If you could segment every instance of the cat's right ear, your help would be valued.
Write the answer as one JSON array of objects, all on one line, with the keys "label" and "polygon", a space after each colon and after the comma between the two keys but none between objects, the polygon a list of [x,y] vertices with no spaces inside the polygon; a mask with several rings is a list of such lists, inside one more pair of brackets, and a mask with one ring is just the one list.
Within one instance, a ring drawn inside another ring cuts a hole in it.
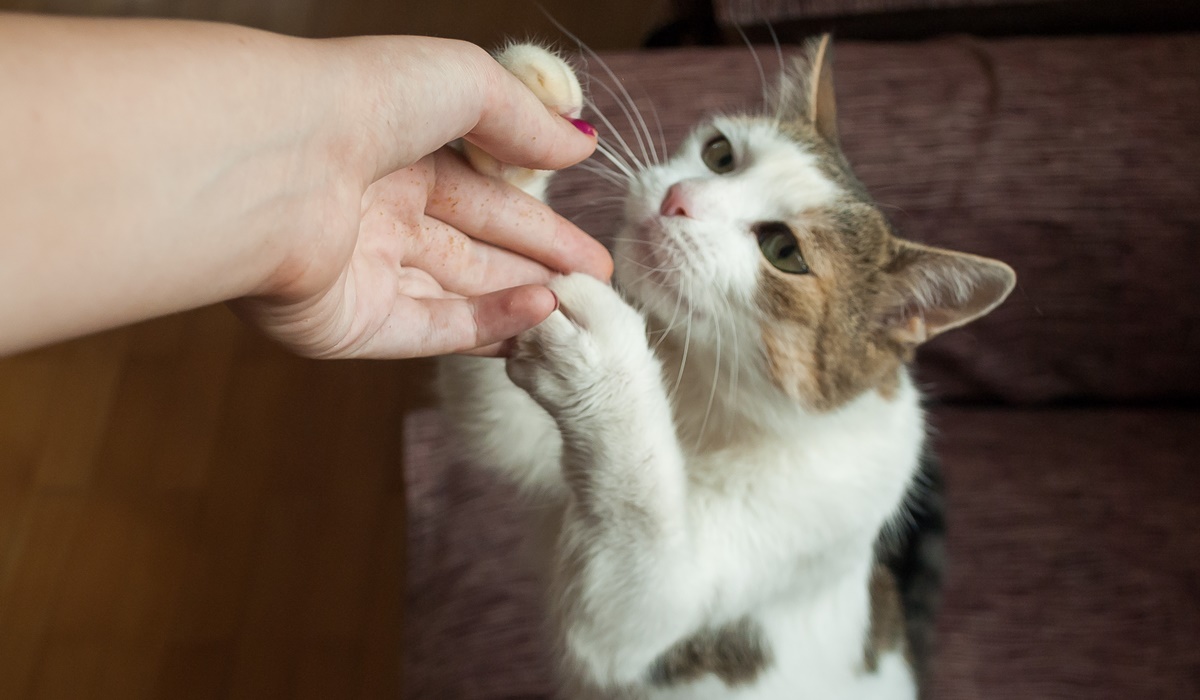
[{"label": "cat's right ear", "polygon": [[832,38],[828,33],[807,40],[803,47],[804,57],[795,59],[790,68],[784,72],[777,100],[777,115],[780,119],[810,124],[820,136],[834,146],[838,146],[837,116],[832,73]]},{"label": "cat's right ear", "polygon": [[806,45],[810,74],[808,81],[808,116],[819,134],[831,144],[838,145],[837,116],[832,73],[832,36],[827,33],[809,41]]}]

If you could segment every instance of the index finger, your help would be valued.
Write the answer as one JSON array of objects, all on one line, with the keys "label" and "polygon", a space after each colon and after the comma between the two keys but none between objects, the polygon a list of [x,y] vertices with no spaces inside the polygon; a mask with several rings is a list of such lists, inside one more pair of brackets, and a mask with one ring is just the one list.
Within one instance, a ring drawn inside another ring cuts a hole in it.
[{"label": "index finger", "polygon": [[426,213],[477,239],[512,251],[534,260],[557,272],[581,272],[606,281],[612,276],[613,260],[605,247],[540,201],[504,182],[484,176],[474,170],[455,152],[444,149],[434,155],[434,183],[427,200]]}]

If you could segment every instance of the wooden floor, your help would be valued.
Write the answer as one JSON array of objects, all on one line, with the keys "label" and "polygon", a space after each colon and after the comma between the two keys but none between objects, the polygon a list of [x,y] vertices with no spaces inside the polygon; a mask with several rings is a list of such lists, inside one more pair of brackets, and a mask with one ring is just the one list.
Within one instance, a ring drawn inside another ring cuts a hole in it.
[{"label": "wooden floor", "polygon": [[406,412],[427,403],[428,362],[313,362],[290,357],[243,327],[221,307],[153,322],[0,362],[0,698],[398,697],[403,555],[402,421]]},{"label": "wooden floor", "polygon": [[[0,699],[47,698],[400,698],[404,524],[401,428],[406,413],[429,404],[430,362],[313,362],[292,357],[245,329],[225,309],[212,307],[0,361]],[[456,36],[486,44],[548,26],[533,1],[464,0],[459,2],[272,0],[249,2],[178,0],[0,0],[0,9],[183,16],[233,20],[303,35],[403,32]],[[598,48],[635,47],[656,19],[663,3],[542,1],[552,14]]]}]

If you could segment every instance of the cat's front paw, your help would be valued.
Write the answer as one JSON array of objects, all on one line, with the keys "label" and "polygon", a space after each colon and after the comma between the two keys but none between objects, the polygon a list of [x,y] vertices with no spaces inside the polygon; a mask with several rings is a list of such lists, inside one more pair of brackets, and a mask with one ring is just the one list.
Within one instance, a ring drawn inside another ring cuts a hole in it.
[{"label": "cat's front paw", "polygon": [[534,44],[518,43],[509,46],[494,56],[495,60],[503,66],[536,95],[541,102],[554,112],[568,118],[578,118],[582,112],[583,102],[582,90],[573,68],[560,56],[546,48]]},{"label": "cat's front paw", "polygon": [[[494,55],[495,59],[526,86],[550,110],[565,117],[578,118],[582,112],[583,102],[582,89],[573,69],[565,60],[550,50],[534,44],[516,43]],[[474,168],[481,173],[503,180],[542,200],[551,172],[528,169],[501,162],[467,141],[464,145],[464,153]]]},{"label": "cat's front paw", "polygon": [[646,383],[659,381],[659,366],[647,344],[644,319],[607,284],[582,274],[572,274],[552,281],[549,285],[559,299],[560,307],[538,326],[518,336],[515,349],[507,363],[508,376],[556,418],[608,411],[620,405],[622,393]]}]

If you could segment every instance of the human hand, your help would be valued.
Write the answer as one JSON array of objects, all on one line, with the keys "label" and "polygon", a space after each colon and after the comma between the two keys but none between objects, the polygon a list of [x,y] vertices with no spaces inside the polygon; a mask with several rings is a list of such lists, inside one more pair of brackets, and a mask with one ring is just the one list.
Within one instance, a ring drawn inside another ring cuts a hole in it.
[{"label": "human hand", "polygon": [[504,162],[541,169],[563,168],[590,155],[596,140],[548,110],[483,50],[463,42],[417,37],[377,37],[325,40],[297,39],[232,25],[163,20],[102,20],[0,14],[0,95],[0,147],[0,355],[212,303],[230,302],[242,316],[298,353],[316,357],[406,357],[452,352],[496,352],[498,342],[540,322],[556,304],[545,284],[555,273],[582,271],[602,278],[611,273],[611,259],[601,246],[537,201],[467,168],[445,145],[461,137]]},{"label": "human hand", "polygon": [[594,135],[547,111],[529,91],[478,48],[464,43],[412,37],[392,37],[329,41],[366,75],[373,69],[382,86],[365,112],[383,121],[364,131],[366,139],[349,147],[357,163],[368,169],[360,192],[333,181],[329,216],[298,238],[290,256],[262,290],[233,304],[239,314],[296,352],[315,357],[407,357],[459,352],[497,354],[503,341],[539,323],[556,308],[556,298],[543,284],[559,273],[578,271],[605,279],[611,274],[612,259],[601,245],[535,199],[502,182],[478,175],[457,153],[443,145],[460,136],[505,162],[541,169],[557,169],[584,159],[595,147]]}]

